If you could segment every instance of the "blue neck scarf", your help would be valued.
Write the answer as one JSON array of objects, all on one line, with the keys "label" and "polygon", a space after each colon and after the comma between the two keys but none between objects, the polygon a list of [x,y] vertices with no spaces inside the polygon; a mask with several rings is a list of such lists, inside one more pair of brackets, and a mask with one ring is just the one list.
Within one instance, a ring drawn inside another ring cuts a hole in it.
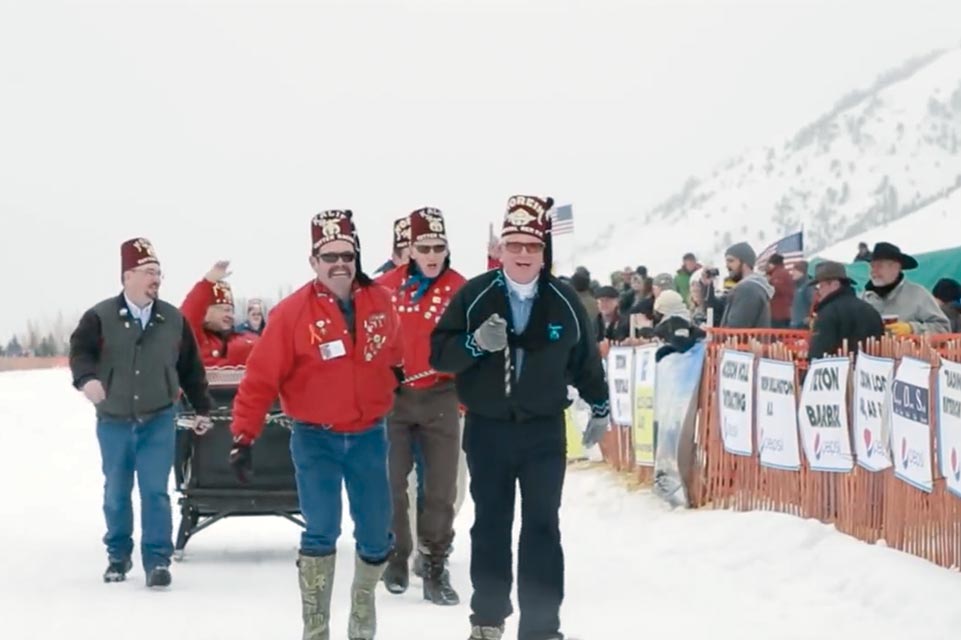
[{"label": "blue neck scarf", "polygon": [[411,301],[416,303],[424,296],[430,287],[436,280],[436,278],[428,278],[424,276],[415,262],[412,262],[409,276],[402,287],[404,290],[417,288],[411,296]]}]

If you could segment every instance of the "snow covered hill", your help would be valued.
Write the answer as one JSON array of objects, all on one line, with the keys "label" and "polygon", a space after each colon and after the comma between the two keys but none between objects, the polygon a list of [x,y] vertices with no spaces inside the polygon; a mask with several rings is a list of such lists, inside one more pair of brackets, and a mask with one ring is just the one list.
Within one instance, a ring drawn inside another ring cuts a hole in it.
[{"label": "snow covered hill", "polygon": [[614,223],[592,241],[578,248],[577,261],[604,271],[642,262],[657,270],[678,266],[682,253],[691,250],[715,262],[731,243],[747,239],[760,252],[766,245],[804,226],[808,254],[935,204],[961,189],[961,48],[925,55],[881,76],[869,89],[856,91],[841,99],[829,113],[799,130],[793,138],[748,151],[723,163],[709,176],[694,178],[652,210]]},{"label": "snow covered hill", "polygon": [[917,211],[837,243],[818,252],[818,257],[845,262],[851,261],[857,253],[858,242],[862,241],[873,247],[878,241],[886,241],[898,244],[903,251],[913,254],[935,251],[961,246],[961,189],[956,189],[948,196],[935,201]]},{"label": "snow covered hill", "polygon": [[[567,554],[567,597],[562,615],[567,631],[586,640],[609,640],[647,636],[750,640],[870,639],[897,640],[916,636],[920,628],[929,640],[953,640],[961,627],[961,575],[889,549],[863,544],[819,523],[776,514],[669,510],[645,492],[629,493],[607,472],[588,469],[570,470],[561,519]],[[199,534],[188,546],[186,560],[173,566],[174,584],[170,592],[148,592],[138,565],[126,583],[105,585],[99,577],[104,567],[100,497],[102,487],[92,410],[70,386],[66,370],[0,373],[0,480],[4,489],[0,538],[0,637],[15,640],[134,638],[141,640],[257,640],[300,637],[299,598],[294,562],[299,530],[276,517],[224,521]],[[402,598],[379,592],[379,640],[457,640],[467,637],[467,605],[442,609],[421,601],[417,579]],[[352,556],[352,534],[347,520],[340,547],[334,597],[333,640],[344,639]],[[469,599],[468,556],[471,509],[468,502],[458,519],[451,575],[465,602]],[[516,616],[511,619],[506,638],[516,638]]]}]

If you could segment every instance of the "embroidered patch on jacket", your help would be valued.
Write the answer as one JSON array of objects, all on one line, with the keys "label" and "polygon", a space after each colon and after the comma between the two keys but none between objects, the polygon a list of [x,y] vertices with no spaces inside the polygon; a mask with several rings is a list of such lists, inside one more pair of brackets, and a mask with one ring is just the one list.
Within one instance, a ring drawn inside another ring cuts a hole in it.
[{"label": "embroidered patch on jacket", "polygon": [[553,342],[560,340],[562,332],[563,326],[554,324],[548,324],[547,328],[548,330],[548,339]]},{"label": "embroidered patch on jacket", "polygon": [[369,362],[373,360],[386,343],[386,338],[383,332],[386,322],[387,317],[385,313],[373,313],[369,318],[365,319],[363,324],[366,337],[364,348],[364,355],[365,361]]}]

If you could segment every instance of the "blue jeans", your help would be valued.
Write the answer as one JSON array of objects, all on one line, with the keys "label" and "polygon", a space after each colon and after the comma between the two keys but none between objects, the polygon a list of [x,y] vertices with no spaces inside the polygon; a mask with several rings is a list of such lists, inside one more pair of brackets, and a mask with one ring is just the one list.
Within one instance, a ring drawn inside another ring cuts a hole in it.
[{"label": "blue jeans", "polygon": [[342,482],[346,487],[351,517],[353,521],[357,555],[370,564],[377,564],[386,559],[393,547],[391,493],[388,472],[388,443],[385,423],[382,419],[365,431],[354,433],[336,433],[326,428],[295,422],[291,439],[291,452],[295,470],[301,511],[306,522],[306,528],[301,537],[301,554],[313,556],[333,555],[341,531],[342,505]]},{"label": "blue jeans", "polygon": [[118,419],[104,416],[98,417],[97,434],[101,452],[103,473],[105,478],[103,509],[108,533],[103,538],[110,560],[126,560],[133,553],[133,513],[131,496],[136,473],[141,502],[141,552],[144,569],[148,571],[158,566],[168,566],[173,552],[171,503],[167,487],[174,460],[175,438],[174,409],[168,408],[144,420]]}]

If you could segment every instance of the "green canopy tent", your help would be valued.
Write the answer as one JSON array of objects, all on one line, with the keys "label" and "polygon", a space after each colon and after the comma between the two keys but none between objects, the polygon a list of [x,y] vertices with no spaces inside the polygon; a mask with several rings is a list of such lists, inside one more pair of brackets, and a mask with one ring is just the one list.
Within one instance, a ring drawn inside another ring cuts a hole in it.
[{"label": "green canopy tent", "polygon": [[[906,278],[923,286],[928,290],[932,290],[937,281],[943,278],[952,278],[961,282],[961,246],[957,247],[919,254],[912,254],[917,260],[919,264],[918,268],[905,272]],[[860,292],[869,281],[870,264],[866,262],[857,262],[846,265],[848,276],[856,282],[855,288]],[[819,258],[811,258],[809,269],[809,274],[813,276],[817,263],[823,260]]]}]

